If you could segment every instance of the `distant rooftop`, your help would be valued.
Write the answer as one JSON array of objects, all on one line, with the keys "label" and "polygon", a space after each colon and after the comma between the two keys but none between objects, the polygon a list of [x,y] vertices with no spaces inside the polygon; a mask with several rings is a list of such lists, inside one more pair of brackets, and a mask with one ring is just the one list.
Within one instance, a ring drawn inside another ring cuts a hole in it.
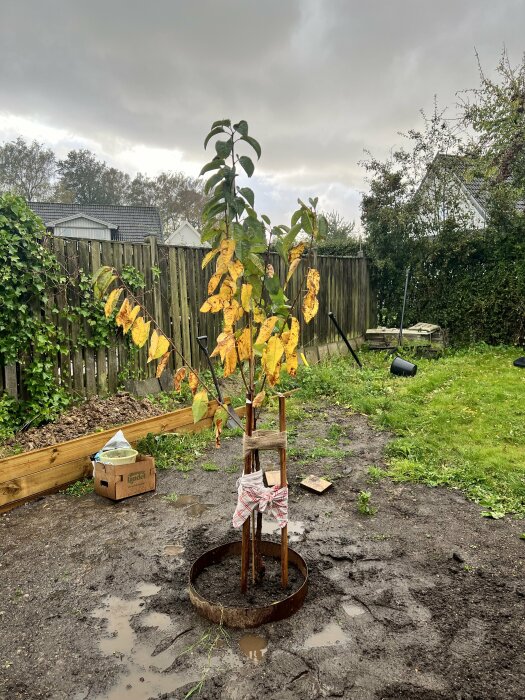
[{"label": "distant rooftop", "polygon": [[141,243],[145,237],[154,235],[162,240],[162,226],[158,209],[152,206],[99,205],[93,204],[86,205],[44,202],[28,202],[30,208],[43,220],[46,227],[53,227],[53,223],[71,216],[82,214],[104,222],[110,222],[117,227],[113,236],[114,240]]}]

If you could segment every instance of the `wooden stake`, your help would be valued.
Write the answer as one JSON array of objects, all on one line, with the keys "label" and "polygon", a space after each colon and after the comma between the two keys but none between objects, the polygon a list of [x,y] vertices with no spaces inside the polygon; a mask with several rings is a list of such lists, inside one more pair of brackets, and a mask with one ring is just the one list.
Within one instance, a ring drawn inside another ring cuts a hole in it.
[{"label": "wooden stake", "polygon": [[[250,544],[250,522],[251,518],[247,518],[243,525],[242,534],[241,565],[241,592],[246,594],[248,583],[248,576]],[[252,436],[253,420],[253,410],[252,397],[247,395],[246,404],[246,435]],[[244,474],[251,474],[252,464],[252,453],[250,450],[245,457],[244,462]]]},{"label": "wooden stake", "polygon": [[[281,587],[285,589],[288,585],[288,546],[287,525],[281,529]],[[280,471],[281,481],[280,488],[287,486],[286,459],[286,450],[282,447],[279,451],[280,455]],[[279,396],[279,428],[281,432],[286,432],[285,400],[285,396]]]}]

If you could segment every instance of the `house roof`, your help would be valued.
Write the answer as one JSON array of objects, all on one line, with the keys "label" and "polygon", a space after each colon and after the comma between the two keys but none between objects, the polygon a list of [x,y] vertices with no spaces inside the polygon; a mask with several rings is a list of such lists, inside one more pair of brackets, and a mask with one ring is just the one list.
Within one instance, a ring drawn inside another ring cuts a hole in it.
[{"label": "house roof", "polygon": [[[475,205],[485,217],[486,216],[489,196],[484,177],[472,177],[468,171],[468,160],[463,156],[438,153],[429,168],[426,174],[437,167],[449,169],[459,180],[462,186]],[[518,210],[525,211],[525,200],[520,200],[516,205]]]},{"label": "house roof", "polygon": [[99,205],[93,204],[86,205],[44,202],[28,202],[30,208],[43,220],[45,225],[51,227],[59,221],[83,214],[89,217],[105,222],[110,222],[117,227],[116,240],[128,242],[142,242],[146,236],[154,235],[162,240],[162,228],[159,211],[156,207],[148,206]]}]

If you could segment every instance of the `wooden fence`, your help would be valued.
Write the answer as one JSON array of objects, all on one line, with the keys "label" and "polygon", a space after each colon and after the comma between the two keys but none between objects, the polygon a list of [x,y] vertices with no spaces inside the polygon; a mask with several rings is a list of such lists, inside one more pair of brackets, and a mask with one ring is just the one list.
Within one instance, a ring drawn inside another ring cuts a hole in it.
[{"label": "wooden fence", "polygon": [[[71,279],[78,279],[82,271],[89,276],[102,265],[112,265],[118,270],[131,265],[144,275],[146,287],[138,292],[137,297],[166,333],[170,334],[190,365],[204,369],[204,358],[199,351],[197,336],[208,335],[211,345],[221,330],[221,314],[203,314],[199,312],[214,265],[210,264],[203,272],[200,266],[207,249],[160,245],[155,237],[151,237],[143,244],[61,238],[55,237],[52,242],[56,256]],[[350,338],[359,338],[374,321],[373,298],[370,287],[367,258],[319,256],[315,263],[320,273],[319,313],[310,324],[301,323],[301,342],[308,355],[310,351],[338,340],[335,330],[328,317],[328,311],[333,311],[342,327]],[[119,387],[122,375],[131,370],[137,378],[154,377],[156,363],[147,364],[147,348],[130,353],[128,342],[117,329],[111,346],[96,349],[79,346],[79,328],[63,319],[58,321],[69,340],[69,347],[57,355],[53,370],[56,381],[77,397],[87,397],[115,392]],[[0,394],[4,391],[15,397],[24,397],[24,366],[0,366]],[[52,308],[63,309],[68,302],[62,289],[50,294],[46,307],[40,311],[50,319],[56,317]],[[301,274],[297,272],[288,287],[288,295],[292,300],[298,294]],[[284,266],[277,254],[271,254],[271,261],[277,274],[284,279]],[[173,353],[170,368],[175,369]],[[89,326],[82,329],[89,337]]]}]

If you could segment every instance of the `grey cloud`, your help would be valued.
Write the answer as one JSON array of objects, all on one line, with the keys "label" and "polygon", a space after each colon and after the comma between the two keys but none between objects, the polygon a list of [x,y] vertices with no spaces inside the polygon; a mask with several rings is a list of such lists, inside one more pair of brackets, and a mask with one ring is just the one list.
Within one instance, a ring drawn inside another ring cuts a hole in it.
[{"label": "grey cloud", "polygon": [[202,141],[210,122],[223,116],[246,119],[264,147],[261,168],[267,176],[279,175],[288,186],[310,182],[338,190],[363,188],[363,173],[357,164],[366,147],[381,156],[398,139],[397,132],[415,124],[419,107],[430,107],[436,92],[442,103],[454,104],[456,91],[478,83],[474,46],[488,69],[494,66],[505,44],[514,60],[521,59],[525,4],[519,0],[473,0],[433,2],[429,0],[264,0],[196,0],[190,3],[172,0],[98,0],[87,2],[76,0],[2,0],[0,30],[0,103],[2,111],[37,119],[99,142],[107,153],[116,152],[125,142],[182,150],[189,161],[203,161]]}]

